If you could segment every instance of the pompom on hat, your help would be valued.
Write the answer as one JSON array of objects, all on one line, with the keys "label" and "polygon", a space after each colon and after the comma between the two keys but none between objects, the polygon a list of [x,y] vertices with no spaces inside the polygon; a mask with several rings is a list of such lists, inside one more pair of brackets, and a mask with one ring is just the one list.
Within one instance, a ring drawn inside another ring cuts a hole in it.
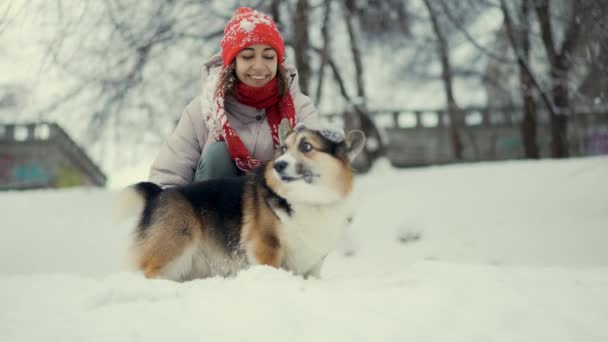
[{"label": "pompom on hat", "polygon": [[236,10],[234,15],[227,24],[224,30],[224,36],[221,41],[223,66],[228,66],[232,62],[239,52],[248,47],[255,44],[265,44],[270,46],[276,51],[279,64],[283,62],[284,52],[284,42],[273,20],[265,14],[247,7],[241,7]]}]

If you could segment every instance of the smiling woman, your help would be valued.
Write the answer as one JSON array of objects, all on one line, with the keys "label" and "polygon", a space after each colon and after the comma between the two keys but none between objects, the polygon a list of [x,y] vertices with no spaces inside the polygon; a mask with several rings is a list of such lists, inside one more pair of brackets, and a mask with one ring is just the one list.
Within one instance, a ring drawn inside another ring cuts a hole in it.
[{"label": "smiling woman", "polygon": [[270,160],[279,145],[278,128],[282,119],[287,119],[293,128],[298,122],[314,126],[317,121],[317,111],[309,98],[300,92],[296,69],[285,62],[283,40],[273,20],[263,13],[249,8],[239,8],[227,24],[221,42],[221,55],[212,57],[203,67],[203,91],[185,109],[175,130],[162,147],[151,168],[149,180],[163,187],[168,187],[217,178],[243,175],[266,160]]},{"label": "smiling woman", "polygon": [[267,84],[277,75],[277,65],[276,52],[271,46],[263,44],[256,44],[242,50],[237,56],[236,61],[236,75],[240,81],[251,87],[261,87]]}]

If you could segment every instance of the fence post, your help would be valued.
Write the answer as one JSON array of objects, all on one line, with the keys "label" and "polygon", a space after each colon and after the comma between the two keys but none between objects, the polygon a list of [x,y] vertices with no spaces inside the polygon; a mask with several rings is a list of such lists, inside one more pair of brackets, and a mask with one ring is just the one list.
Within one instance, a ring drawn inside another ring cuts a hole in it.
[{"label": "fence post", "polygon": [[414,111],[416,122],[415,127],[418,128],[422,127],[422,112],[420,111]]},{"label": "fence post", "polygon": [[398,111],[393,111],[392,114],[394,128],[399,128],[399,118],[400,112]]},{"label": "fence post", "polygon": [[481,108],[482,120],[481,126],[486,127],[492,126],[491,125],[491,121],[490,117],[489,108]]},{"label": "fence post", "polygon": [[443,110],[438,110],[436,111],[438,118],[438,125],[440,128],[444,128],[447,126],[448,122],[447,123],[448,117],[445,111]]}]

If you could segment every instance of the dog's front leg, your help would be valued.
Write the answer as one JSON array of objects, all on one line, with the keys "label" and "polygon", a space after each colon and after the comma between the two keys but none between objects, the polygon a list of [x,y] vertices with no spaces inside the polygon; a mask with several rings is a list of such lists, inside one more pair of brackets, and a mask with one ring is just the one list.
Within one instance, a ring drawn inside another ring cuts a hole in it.
[{"label": "dog's front leg", "polygon": [[257,234],[251,239],[248,245],[247,252],[249,263],[253,265],[267,265],[279,268],[283,262],[284,250],[280,240],[274,233],[268,232],[264,232]]},{"label": "dog's front leg", "polygon": [[319,279],[320,279],[320,275],[321,271],[325,258],[324,256],[317,264],[313,266],[313,268],[308,271],[303,275],[305,279],[310,279],[308,278],[313,277]]}]

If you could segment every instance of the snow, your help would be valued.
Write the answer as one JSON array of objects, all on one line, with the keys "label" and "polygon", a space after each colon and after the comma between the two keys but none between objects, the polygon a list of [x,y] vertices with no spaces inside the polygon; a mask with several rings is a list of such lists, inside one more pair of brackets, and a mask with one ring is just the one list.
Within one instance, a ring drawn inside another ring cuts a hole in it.
[{"label": "snow", "polygon": [[331,141],[335,143],[340,143],[346,138],[344,130],[341,128],[333,125],[329,123],[324,123],[320,124],[318,123],[304,124],[303,122],[299,122],[294,128],[296,131],[307,128],[313,130],[317,132],[322,136]]},{"label": "snow", "polygon": [[608,341],[608,250],[605,245],[608,238],[608,156],[578,159],[483,163],[395,171],[385,160],[375,166],[370,174],[357,178],[355,194],[359,209],[346,243],[328,258],[320,279],[305,280],[283,271],[261,266],[243,271],[233,278],[214,278],[181,283],[147,279],[129,267],[127,250],[131,222],[113,223],[109,213],[120,182],[146,178],[145,168],[134,168],[114,180],[112,189],[82,189],[0,193],[2,220],[0,231],[0,341],[169,341],[200,340],[223,341],[406,341]]},{"label": "snow", "polygon": [[[239,29],[245,32],[253,32],[258,24],[269,26],[273,26],[273,21],[271,20],[264,14],[255,10],[254,10],[251,15],[245,12],[246,18],[242,19],[239,25]],[[236,33],[230,32],[232,35]]]},{"label": "snow", "polygon": [[256,25],[252,22],[249,21],[245,19],[246,20],[241,21],[239,28],[243,31],[247,32],[251,32],[255,29]]}]

